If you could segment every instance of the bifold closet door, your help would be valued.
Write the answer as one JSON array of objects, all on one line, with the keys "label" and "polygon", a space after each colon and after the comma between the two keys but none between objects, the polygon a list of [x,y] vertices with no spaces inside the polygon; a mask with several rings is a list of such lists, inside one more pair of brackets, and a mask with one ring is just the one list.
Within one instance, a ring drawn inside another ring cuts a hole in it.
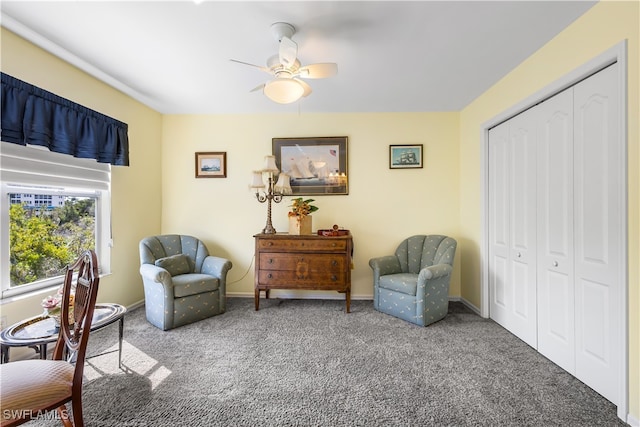
[{"label": "bifold closet door", "polygon": [[614,64],[488,131],[489,133],[489,285],[491,318],[614,403],[618,403],[623,389],[621,364],[623,360],[620,310],[624,294],[623,272],[624,266],[625,177],[623,172],[624,148],[619,130],[618,65]]},{"label": "bifold closet door", "polygon": [[575,313],[573,229],[573,164],[574,158],[573,143],[573,88],[569,88],[538,105],[539,120],[537,136],[538,164],[538,201],[537,205],[538,241],[537,271],[538,351],[570,373],[575,374]]},{"label": "bifold closet door", "polygon": [[536,111],[532,109],[524,112],[505,123],[489,131],[489,207],[491,220],[489,237],[490,241],[490,302],[491,317],[514,334],[533,347],[537,347],[536,278],[535,260],[536,256],[536,174],[535,117]]},{"label": "bifold closet door", "polygon": [[623,153],[621,138],[619,134],[618,65],[614,64],[574,86],[574,186],[575,250],[576,376],[611,401],[618,403],[620,370],[621,328],[618,313],[623,290],[622,275],[622,228],[625,184],[623,175],[620,171]]}]

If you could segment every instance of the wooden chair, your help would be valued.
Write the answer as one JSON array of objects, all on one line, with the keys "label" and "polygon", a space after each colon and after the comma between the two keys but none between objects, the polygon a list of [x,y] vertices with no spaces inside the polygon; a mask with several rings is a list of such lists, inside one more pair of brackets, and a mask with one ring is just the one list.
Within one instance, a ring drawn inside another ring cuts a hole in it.
[{"label": "wooden chair", "polygon": [[[82,405],[82,385],[85,356],[98,289],[99,278],[97,258],[94,251],[88,250],[82,254],[76,262],[66,268],[63,288],[61,322],[60,330],[52,360],[27,360],[12,362],[0,365],[0,400],[2,408],[0,415],[2,427],[22,424],[32,419],[44,418],[47,411],[57,410],[58,417],[65,426],[83,426]],[[71,288],[75,288],[75,294],[73,316],[74,323],[70,325],[69,316]],[[66,402],[72,403],[72,418],[67,410]],[[47,418],[52,418],[50,413]]]}]

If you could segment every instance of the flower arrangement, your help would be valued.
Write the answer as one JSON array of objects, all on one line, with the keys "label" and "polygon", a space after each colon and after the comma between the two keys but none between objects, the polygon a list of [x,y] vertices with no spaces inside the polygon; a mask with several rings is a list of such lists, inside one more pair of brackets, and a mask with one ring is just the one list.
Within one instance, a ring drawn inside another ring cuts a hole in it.
[{"label": "flower arrangement", "polygon": [[[60,320],[62,309],[61,305],[62,301],[63,287],[61,286],[58,290],[56,296],[48,296],[47,298],[43,299],[41,305],[44,309],[43,316],[47,316],[53,318],[57,326],[61,325],[60,324]],[[74,323],[74,299],[75,295],[71,292],[69,299],[69,323],[72,324]]]},{"label": "flower arrangement", "polygon": [[307,199],[305,200],[301,197],[292,199],[291,209],[288,213],[288,217],[297,217],[297,220],[300,221],[305,217],[318,210],[319,208],[311,204],[311,203],[315,201],[314,199]]}]

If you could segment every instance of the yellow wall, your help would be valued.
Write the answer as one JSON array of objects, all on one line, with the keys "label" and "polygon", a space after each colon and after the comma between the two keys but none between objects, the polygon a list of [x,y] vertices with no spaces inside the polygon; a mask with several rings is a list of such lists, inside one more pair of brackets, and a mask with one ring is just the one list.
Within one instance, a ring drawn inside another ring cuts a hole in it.
[{"label": "yellow wall", "polygon": [[[1,68],[3,72],[129,124],[130,154],[130,167],[112,167],[112,219],[113,241],[111,274],[101,278],[98,301],[117,302],[128,306],[143,300],[144,296],[139,272],[139,260],[137,246],[140,239],[146,235],[157,233],[160,229],[161,195],[161,126],[162,116],[158,113],[19,37],[2,27],[1,38]],[[1,306],[2,317],[6,316],[7,325],[27,317],[42,313],[40,302],[45,295],[38,293]]]},{"label": "yellow wall", "polygon": [[[112,275],[102,278],[99,299],[130,305],[144,298],[138,270],[137,242],[144,236],[164,232],[189,233],[202,237],[212,251],[227,257],[235,264],[229,275],[229,294],[252,293],[253,234],[264,228],[267,206],[257,203],[248,189],[251,171],[262,166],[262,156],[271,152],[271,137],[330,136],[349,136],[350,195],[317,197],[318,212],[314,214],[314,228],[326,228],[336,223],[352,230],[355,242],[354,296],[371,296],[371,275],[367,259],[392,251],[400,237],[413,233],[447,233],[459,240],[451,292],[480,307],[481,183],[480,125],[601,53],[623,39],[628,39],[629,107],[628,149],[629,169],[629,414],[640,420],[640,289],[640,239],[640,169],[638,87],[639,78],[638,2],[603,2],[598,4],[460,113],[247,115],[188,116],[176,115],[164,117],[2,28],[2,71],[68,98],[129,124],[131,167],[113,167],[113,232]],[[388,170],[388,144],[419,143],[425,144],[425,168],[418,170]],[[194,153],[198,151],[227,151],[228,179],[194,179]],[[39,312],[40,294],[0,307],[9,323]],[[288,199],[274,207],[273,220],[276,229],[285,230]]]},{"label": "yellow wall", "polygon": [[464,244],[461,256],[461,296],[479,307],[481,296],[480,283],[481,209],[481,150],[480,131],[482,124],[572,71],[623,40],[628,38],[628,182],[629,222],[628,244],[629,284],[628,291],[629,307],[629,412],[636,420],[640,419],[640,261],[640,230],[640,199],[639,100],[639,17],[639,2],[614,2],[607,1],[599,3],[461,112],[460,121],[460,231],[459,238]]},{"label": "yellow wall", "polygon": [[[314,196],[319,210],[313,214],[313,229],[328,228],[335,224],[351,230],[354,237],[354,255],[355,267],[352,273],[352,296],[372,298],[372,277],[368,262],[371,257],[393,253],[402,238],[419,233],[443,233],[457,238],[458,223],[458,113],[372,114],[299,114],[265,115],[173,115],[163,117],[163,209],[162,230],[166,233],[185,233],[200,236],[212,251],[231,259],[234,265],[228,276],[230,294],[253,295],[253,276],[252,261],[254,246],[253,235],[262,231],[266,221],[266,205],[258,203],[248,188],[252,171],[262,168],[264,155],[272,153],[272,137],[348,136],[349,196]],[[389,170],[389,144],[424,144],[424,168],[409,170]],[[227,151],[228,177],[224,179],[195,178],[195,152]],[[274,204],[272,218],[275,230],[288,231],[287,213],[291,198],[287,197],[279,204]],[[450,295],[460,296],[459,265],[456,261]],[[326,292],[322,296],[345,298],[334,292]]]}]

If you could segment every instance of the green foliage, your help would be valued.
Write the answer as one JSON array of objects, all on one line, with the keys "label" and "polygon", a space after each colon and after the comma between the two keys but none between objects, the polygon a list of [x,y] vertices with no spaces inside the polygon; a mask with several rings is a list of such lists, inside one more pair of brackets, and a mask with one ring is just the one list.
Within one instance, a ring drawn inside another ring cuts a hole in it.
[{"label": "green foliage", "polygon": [[305,200],[301,197],[290,200],[292,201],[291,210],[288,214],[288,216],[296,216],[302,218],[318,210],[319,208],[310,204],[316,200],[314,199],[307,199]]},{"label": "green foliage", "polygon": [[53,215],[58,217],[60,226],[67,223],[77,223],[84,217],[88,216],[93,217],[95,216],[95,204],[93,199],[84,199],[70,198],[63,206],[54,210]]},{"label": "green foliage", "polygon": [[64,267],[73,261],[84,250],[88,248],[95,248],[95,203],[93,199],[68,199],[64,205],[51,210],[43,209],[30,209],[20,204],[12,204],[9,211],[10,223],[10,276],[11,286],[16,286],[47,278],[58,276],[63,273]]}]

